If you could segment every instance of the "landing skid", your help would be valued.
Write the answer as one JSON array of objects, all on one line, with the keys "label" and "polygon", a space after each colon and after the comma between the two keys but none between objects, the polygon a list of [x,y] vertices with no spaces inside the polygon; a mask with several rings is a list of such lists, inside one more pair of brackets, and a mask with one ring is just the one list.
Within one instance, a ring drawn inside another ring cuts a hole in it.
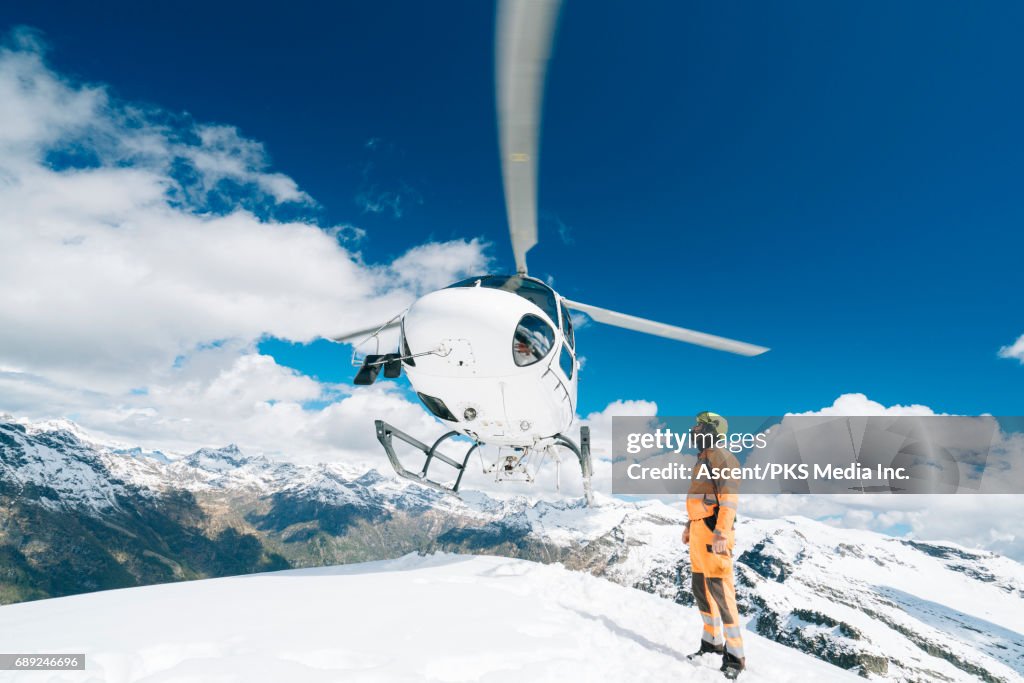
[{"label": "landing skid", "polygon": [[[441,453],[438,449],[443,442],[462,433],[455,431],[447,432],[429,446],[400,430],[381,420],[376,420],[375,424],[377,437],[384,449],[392,466],[398,475],[422,485],[442,492],[458,495],[459,487],[471,454],[482,444],[478,442],[473,442],[464,455],[461,463]],[[579,461],[583,478],[584,493],[587,506],[593,505],[592,478],[593,474],[590,447],[590,436],[589,427],[583,426],[581,430],[581,437],[579,446],[567,437],[561,434],[555,436],[553,445],[566,447],[576,455]],[[426,457],[422,467],[417,473],[404,467],[395,452],[393,442],[395,438],[421,451]],[[457,473],[454,483],[449,484],[430,478],[429,473],[430,468],[437,460],[454,469]]]},{"label": "landing skid", "polygon": [[[377,436],[397,474],[420,484],[446,493],[457,494],[463,476],[471,454],[482,444],[474,442],[466,452],[461,463],[439,452],[438,447],[447,439],[460,435],[458,431],[450,431],[440,437],[429,447],[422,442],[381,420],[376,420],[375,424]],[[405,468],[401,463],[394,450],[393,441],[394,437],[416,448],[425,454],[426,459],[420,472],[414,472]],[[447,485],[428,477],[429,468],[436,459],[455,469],[458,473],[453,485]]]},{"label": "landing skid", "polygon": [[592,479],[593,472],[590,445],[590,431],[588,426],[582,426],[580,430],[580,442],[579,447],[569,438],[561,434],[556,435],[554,444],[564,446],[573,452],[580,462],[585,500],[588,507],[593,505]]}]

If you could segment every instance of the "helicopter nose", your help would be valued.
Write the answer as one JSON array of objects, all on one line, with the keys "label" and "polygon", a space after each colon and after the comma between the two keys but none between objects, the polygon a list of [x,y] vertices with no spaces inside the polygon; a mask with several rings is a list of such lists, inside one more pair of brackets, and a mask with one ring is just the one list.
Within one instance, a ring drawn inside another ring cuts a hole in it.
[{"label": "helicopter nose", "polygon": [[508,293],[484,288],[463,288],[442,289],[426,295],[413,304],[406,315],[404,322],[406,339],[409,351],[414,354],[436,351],[435,354],[416,358],[416,371],[431,374],[494,376],[514,371],[511,349],[515,327],[527,303]]}]

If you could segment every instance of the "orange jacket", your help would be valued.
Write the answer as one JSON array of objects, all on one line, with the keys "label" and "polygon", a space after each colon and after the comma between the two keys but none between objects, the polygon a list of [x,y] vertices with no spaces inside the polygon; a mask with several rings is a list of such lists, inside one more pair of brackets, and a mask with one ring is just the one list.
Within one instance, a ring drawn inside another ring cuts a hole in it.
[{"label": "orange jacket", "polygon": [[739,480],[720,478],[718,480],[699,477],[701,466],[706,464],[709,468],[730,468],[739,467],[738,461],[733,454],[728,451],[716,448],[709,448],[699,453],[688,492],[686,504],[689,521],[701,520],[718,514],[714,527],[714,535],[728,538],[733,530],[738,501]]}]

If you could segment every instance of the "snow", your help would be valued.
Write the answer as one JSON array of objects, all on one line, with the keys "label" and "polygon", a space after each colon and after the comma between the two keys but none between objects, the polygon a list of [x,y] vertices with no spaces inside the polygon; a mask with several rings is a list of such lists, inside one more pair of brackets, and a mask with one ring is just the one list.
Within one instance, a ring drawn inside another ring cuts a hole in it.
[{"label": "snow", "polygon": [[[7,652],[85,652],[87,671],[9,673],[11,682],[144,682],[375,681],[499,682],[546,681],[723,681],[712,655],[693,665],[684,656],[697,646],[701,626],[697,612],[664,599],[557,566],[492,557],[410,555],[397,560],[233,577],[102,592],[0,607],[0,640]],[[857,681],[858,677],[749,632],[744,634],[749,668],[740,680],[784,683],[788,681]]]},{"label": "snow", "polygon": [[[784,582],[766,578],[739,562],[736,570],[752,585],[745,590],[802,631],[806,639],[826,634],[835,647],[888,659],[888,672],[882,677],[894,680],[920,680],[923,671],[950,681],[975,681],[979,678],[944,659],[945,654],[985,669],[1004,681],[1024,681],[1024,567],[1009,559],[948,543],[927,542],[935,554],[907,544],[904,540],[865,530],[838,528],[803,517],[792,516],[772,520],[741,518],[737,525],[737,558],[760,545],[759,555],[777,559],[787,572]],[[585,545],[603,538],[621,537],[629,549],[605,570],[605,577],[625,586],[647,583],[653,572],[670,572],[683,555],[679,537],[685,514],[656,501],[631,503],[602,498],[595,509],[543,503],[528,507],[525,514],[533,521],[533,532],[555,543]],[[793,610],[810,611],[845,623],[859,630],[861,638],[852,641],[834,628],[802,623]],[[662,584],[656,588],[662,595],[674,595],[676,586]],[[920,646],[927,642],[930,652]]]}]

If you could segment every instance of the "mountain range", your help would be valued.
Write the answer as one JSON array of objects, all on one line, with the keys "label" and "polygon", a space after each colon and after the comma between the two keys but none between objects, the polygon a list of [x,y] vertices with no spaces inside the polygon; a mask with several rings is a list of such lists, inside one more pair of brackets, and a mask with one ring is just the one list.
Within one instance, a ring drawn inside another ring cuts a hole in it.
[{"label": "mountain range", "polygon": [[[244,454],[234,445],[181,455],[101,443],[68,421],[33,423],[5,416],[0,419],[0,604],[117,588],[285,569],[318,567],[439,553],[494,555],[560,565],[661,597],[693,611],[688,559],[678,537],[685,517],[678,509],[656,501],[629,501],[599,495],[595,508],[576,500],[545,502],[516,497],[501,501],[478,493],[452,497],[373,471],[358,471],[339,463],[304,466]],[[832,526],[806,518],[752,519],[741,516],[737,526],[736,570],[739,607],[750,631],[869,679],[912,681],[1024,681],[1024,566],[1006,558],[944,542],[927,542]],[[696,646],[699,631],[680,647]]]}]

